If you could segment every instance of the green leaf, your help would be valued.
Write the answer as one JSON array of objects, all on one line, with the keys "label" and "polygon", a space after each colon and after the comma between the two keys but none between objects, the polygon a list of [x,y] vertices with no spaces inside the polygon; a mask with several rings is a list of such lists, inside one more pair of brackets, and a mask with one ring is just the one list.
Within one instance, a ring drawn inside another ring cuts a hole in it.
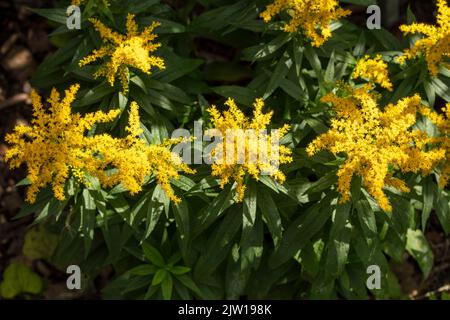
[{"label": "green leaf", "polygon": [[212,238],[208,243],[205,252],[200,257],[195,268],[195,272],[196,278],[204,278],[215,271],[218,266],[226,257],[229,253],[229,249],[232,245],[232,241],[242,224],[242,218],[239,212],[233,212],[231,209],[217,228],[216,228],[212,234]]},{"label": "green leaf", "polygon": [[157,32],[159,34],[170,34],[183,33],[186,31],[186,27],[183,25],[179,23],[172,21],[153,16],[149,17],[147,17],[141,20],[142,25],[150,25],[153,21],[157,21],[161,23],[161,26],[158,27]]},{"label": "green leaf", "polygon": [[166,277],[170,276],[168,272],[164,269],[158,269],[153,277],[151,285],[154,286],[156,286],[163,282],[166,278]]},{"label": "green leaf", "polygon": [[326,174],[326,175],[322,177],[318,180],[311,184],[310,188],[308,189],[308,193],[313,193],[322,192],[322,191],[327,189],[333,185],[337,183],[337,177],[336,172],[333,171]]},{"label": "green leaf", "polygon": [[226,186],[218,196],[208,205],[204,211],[200,214],[196,223],[196,227],[195,236],[198,236],[202,231],[206,229],[215,221],[220,217],[220,215],[234,203],[233,197],[233,193],[231,191],[231,185]]},{"label": "green leaf", "polygon": [[151,276],[139,276],[141,277],[136,277],[132,278],[125,283],[125,289],[122,289],[122,294],[124,294],[143,288],[149,285],[151,278]]},{"label": "green leaf", "polygon": [[161,284],[162,293],[164,300],[170,300],[172,296],[173,286],[173,280],[171,275],[169,274],[167,274],[167,275],[164,279]]},{"label": "green leaf", "polygon": [[408,5],[407,12],[407,23],[410,24],[417,22],[417,20],[412,10],[411,11],[411,7],[412,6]]},{"label": "green leaf", "polygon": [[190,244],[190,223],[189,212],[188,207],[186,201],[181,202],[173,205],[174,210],[173,210],[176,222],[177,228],[177,232],[179,239],[180,248],[182,252],[184,257],[186,257],[188,253],[188,248]]},{"label": "green leaf", "polygon": [[145,240],[149,237],[156,226],[165,207],[169,201],[164,191],[161,186],[157,184],[151,196],[150,203],[147,211],[146,224],[146,228],[144,238]]},{"label": "green leaf", "polygon": [[333,299],[334,289],[334,281],[326,278],[326,277],[322,272],[313,283],[311,289],[311,299],[320,300]]},{"label": "green leaf", "polygon": [[360,200],[356,202],[355,207],[358,215],[358,219],[360,224],[361,230],[369,250],[368,256],[370,260],[375,253],[378,247],[378,236],[376,220],[375,215],[372,209],[368,200],[362,197]]},{"label": "green leaf", "polygon": [[160,287],[154,286],[149,286],[147,291],[144,297],[144,299],[148,300],[152,298],[152,296],[153,296],[158,292],[159,288]]},{"label": "green leaf", "polygon": [[292,65],[292,60],[287,53],[288,52],[285,52],[280,59],[277,64],[271,76],[263,97],[263,99],[267,99],[278,87],[280,84],[281,80],[285,78],[289,71]]},{"label": "green leaf", "polygon": [[165,109],[172,112],[175,112],[176,108],[176,106],[171,102],[169,98],[157,91],[149,89],[148,92],[148,98],[151,103],[163,109]]},{"label": "green leaf", "polygon": [[283,228],[280,215],[277,207],[270,193],[266,189],[260,188],[258,190],[259,195],[258,198],[258,206],[260,209],[264,218],[266,224],[272,236],[275,247],[278,247],[280,241],[283,233]]},{"label": "green leaf", "polygon": [[434,183],[431,175],[428,175],[430,176],[425,177],[423,182],[422,191],[423,202],[422,217],[422,231],[425,231],[427,222],[433,208],[434,198],[434,191],[436,187]]},{"label": "green leaf", "polygon": [[424,275],[424,278],[427,278],[431,271],[432,270],[434,258],[432,250],[429,245],[421,230],[416,230],[408,229],[407,234],[407,239],[406,248],[408,252],[417,262]]},{"label": "green leaf", "polygon": [[333,51],[330,57],[324,76],[324,80],[328,82],[332,82],[334,80],[335,70],[335,51]]},{"label": "green leaf", "polygon": [[185,274],[181,275],[177,275],[176,278],[179,281],[186,287],[188,288],[200,296],[202,296],[202,293],[195,283],[190,277]]},{"label": "green leaf", "polygon": [[86,91],[79,92],[77,96],[82,97],[73,103],[73,107],[82,107],[94,104],[95,103],[100,101],[106,96],[113,94],[115,91],[114,87],[105,82],[102,82],[102,83],[95,87]]},{"label": "green leaf", "polygon": [[361,32],[360,37],[359,35],[358,41],[355,45],[353,52],[353,56],[357,57],[361,57],[366,51],[366,40],[365,33],[363,32]]},{"label": "green leaf", "polygon": [[324,241],[321,239],[316,240],[318,241],[312,242],[310,241],[300,252],[299,259],[300,257],[300,263],[302,267],[302,273],[304,277],[306,275],[314,280],[322,270],[324,265],[320,263],[323,261],[322,256],[324,252]]},{"label": "green leaf", "polygon": [[38,194],[36,201],[32,204],[30,204],[26,202],[23,204],[21,209],[18,214],[13,218],[16,220],[22,218],[31,214],[36,213],[44,209],[52,200],[53,194],[51,188],[46,188]]},{"label": "green leaf", "polygon": [[443,193],[444,192],[439,192],[441,193],[437,193],[440,195],[436,201],[436,206],[435,210],[436,214],[437,215],[442,227],[447,235],[448,234],[450,233],[450,212],[448,195]]},{"label": "green leaf", "polygon": [[24,255],[28,258],[32,260],[43,259],[49,259],[52,255],[58,243],[58,235],[50,232],[46,229],[45,225],[40,225],[31,229],[26,233],[22,250]]},{"label": "green leaf", "polygon": [[441,300],[443,300],[450,301],[450,293],[443,292],[441,295]]},{"label": "green leaf", "polygon": [[174,279],[174,288],[181,300],[192,300],[193,298],[192,294],[191,294],[187,288],[180,283]]},{"label": "green leaf", "polygon": [[243,218],[242,229],[242,233],[240,243],[240,270],[244,271],[248,271],[252,268],[256,269],[259,265],[263,252],[263,240],[264,236],[262,220],[260,217],[256,217],[255,223],[251,223],[244,214]]},{"label": "green leaf", "polygon": [[319,58],[314,48],[307,46],[305,49],[304,54],[306,58],[309,62],[310,63],[319,82],[322,82],[324,78],[322,66]]},{"label": "green leaf", "polygon": [[27,178],[25,178],[21,180],[17,183],[16,184],[15,186],[17,187],[22,186],[26,186],[31,184],[31,181]]},{"label": "green leaf", "polygon": [[139,198],[134,207],[131,209],[128,223],[132,225],[134,224],[137,217],[142,218],[147,211],[148,211],[150,204],[149,205],[150,199],[150,192],[148,192]]},{"label": "green leaf", "polygon": [[67,10],[58,8],[52,9],[42,9],[30,8],[29,10],[51,21],[66,25],[67,17],[66,11]]},{"label": "green leaf", "polygon": [[225,298],[228,300],[237,300],[240,296],[244,294],[244,290],[247,284],[249,273],[250,270],[248,268],[243,270],[241,269],[241,265],[239,262],[238,246],[236,243],[231,250],[232,252],[229,256],[227,266],[225,273]]},{"label": "green leaf", "polygon": [[430,106],[434,106],[436,98],[436,92],[434,86],[428,81],[424,81],[423,84],[428,101],[430,105]]},{"label": "green leaf", "polygon": [[193,101],[191,97],[186,94],[183,90],[171,84],[153,80],[154,79],[146,78],[145,81],[146,88],[151,88],[160,91],[170,100],[184,104],[191,104]]},{"label": "green leaf", "polygon": [[80,230],[83,236],[84,248],[85,259],[87,257],[90,251],[92,243],[94,236],[94,230],[96,222],[96,208],[94,200],[90,193],[88,189],[84,189],[82,193],[83,201],[79,207],[81,220],[80,221]]},{"label": "green leaf", "polygon": [[5,270],[3,274],[3,280],[0,284],[0,296],[7,299],[11,299],[22,293],[39,294],[43,291],[43,282],[41,278],[29,268],[26,266],[17,262],[12,262]]},{"label": "green leaf", "polygon": [[304,53],[304,47],[300,46],[297,39],[294,39],[292,50],[293,52],[293,56],[295,64],[295,68],[297,79],[298,77],[300,82],[301,80],[301,76],[302,76],[301,72],[302,68]]},{"label": "green leaf", "polygon": [[272,190],[277,193],[279,193],[279,187],[274,180],[270,177],[266,175],[262,175],[259,180],[259,182],[263,183],[266,186]]},{"label": "green leaf", "polygon": [[183,266],[176,266],[172,268],[171,267],[170,271],[172,274],[177,275],[181,275],[187,273],[191,270],[191,268]]},{"label": "green leaf", "polygon": [[339,278],[345,267],[350,247],[350,242],[351,228],[346,227],[351,208],[351,203],[345,203],[347,204],[337,206],[334,216],[327,247],[327,255],[325,268],[326,272],[335,278]]},{"label": "green leaf", "polygon": [[376,222],[375,215],[369,202],[367,199],[361,199],[354,205],[357,211],[360,224],[363,232],[367,238],[372,238],[377,236],[377,227]]},{"label": "green leaf", "polygon": [[124,215],[130,210],[130,207],[127,201],[122,194],[118,194],[113,197],[108,199],[109,203],[114,209],[117,213]]},{"label": "green leaf", "polygon": [[313,118],[307,118],[305,120],[309,127],[310,126],[317,134],[321,134],[327,132],[329,128],[322,122],[320,120]]},{"label": "green leaf", "polygon": [[202,32],[204,33],[210,30],[218,30],[228,26],[229,21],[231,20],[244,10],[246,6],[246,2],[242,1],[238,1],[232,4],[224,6],[220,6],[211,10],[208,10],[197,17],[192,21],[189,27],[189,31],[194,32]]},{"label": "green leaf", "polygon": [[174,180],[173,180],[172,184],[177,187],[186,192],[190,191],[195,185],[195,182],[192,180],[184,176],[180,176],[178,179]]},{"label": "green leaf", "polygon": [[243,58],[244,60],[253,61],[261,60],[267,58],[279,49],[290,40],[292,36],[290,34],[282,33],[277,37],[272,40],[266,44],[259,45],[247,48],[242,51]]},{"label": "green leaf", "polygon": [[447,84],[442,81],[438,78],[434,78],[430,81],[432,81],[433,88],[435,89],[435,92],[447,102],[450,102],[450,89]]},{"label": "green leaf", "polygon": [[372,29],[370,34],[374,36],[378,41],[386,50],[394,51],[401,51],[402,47],[400,41],[390,32],[384,29],[374,29],[373,31]]},{"label": "green leaf", "polygon": [[140,108],[150,115],[155,117],[156,113],[156,112],[154,108],[150,102],[147,96],[147,93],[140,88],[139,88],[131,82],[130,85],[130,98],[131,98],[135,101],[136,101]]},{"label": "green leaf", "polygon": [[255,223],[257,206],[257,189],[254,183],[249,183],[246,192],[244,199],[243,212],[246,221],[248,221],[251,226]]},{"label": "green leaf", "polygon": [[280,82],[280,88],[286,93],[293,98],[298,101],[307,101],[308,99],[308,93],[304,90],[298,85],[297,85],[293,82],[287,79],[281,79]]},{"label": "green leaf", "polygon": [[158,73],[153,76],[153,79],[168,83],[173,82],[173,81],[182,77],[190,73],[196,69],[204,63],[203,60],[197,59],[189,59],[177,57],[170,57],[166,63],[167,68],[163,71]]},{"label": "green leaf", "polygon": [[117,224],[114,224],[108,221],[105,221],[105,224],[101,226],[102,233],[109,251],[109,255],[108,259],[112,262],[117,260],[119,258],[122,251],[123,244],[128,240],[128,238],[125,230],[127,230],[128,224],[124,224],[123,227],[124,231],[121,233],[121,226]]},{"label": "green leaf", "polygon": [[273,267],[279,266],[295,256],[298,251],[302,249],[317,232],[319,232],[332,215],[334,209],[331,205],[331,202],[336,195],[330,193],[319,202],[310,207],[305,211],[294,221],[291,224],[285,232],[278,249],[271,255],[269,263]]},{"label": "green leaf", "polygon": [[142,245],[143,252],[146,259],[158,267],[162,267],[161,268],[165,266],[165,262],[163,257],[157,249],[146,242],[145,241]]},{"label": "green leaf", "polygon": [[238,104],[242,104],[246,106],[251,106],[254,101],[257,97],[256,92],[248,88],[237,86],[221,86],[217,87],[213,87],[212,90],[217,94],[223,97],[228,98],[234,98]]},{"label": "green leaf", "polygon": [[156,268],[153,266],[148,264],[145,264],[134,267],[126,272],[131,275],[142,276],[146,276],[152,274],[153,274],[156,272]]},{"label": "green leaf", "polygon": [[400,85],[398,85],[396,89],[392,95],[391,94],[390,102],[393,103],[409,95],[413,89],[418,79],[414,76],[410,76],[403,80]]}]

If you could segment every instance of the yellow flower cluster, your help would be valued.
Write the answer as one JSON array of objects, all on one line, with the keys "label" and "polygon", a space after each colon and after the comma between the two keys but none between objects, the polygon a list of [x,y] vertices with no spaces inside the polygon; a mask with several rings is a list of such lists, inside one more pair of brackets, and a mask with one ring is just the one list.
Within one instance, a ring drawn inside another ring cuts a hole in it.
[{"label": "yellow flower cluster", "polygon": [[429,118],[437,127],[441,135],[432,139],[433,143],[444,150],[446,155],[443,167],[440,176],[439,183],[440,187],[444,188],[448,183],[450,179],[450,160],[449,162],[450,154],[450,103],[442,110],[444,114],[439,114],[426,107],[422,107],[420,111],[425,116]]},{"label": "yellow flower cluster", "polygon": [[10,167],[15,168],[26,162],[28,166],[28,178],[31,183],[27,195],[28,202],[34,202],[37,192],[51,182],[55,197],[60,200],[64,200],[64,184],[70,174],[70,169],[74,168],[89,171],[93,170],[92,163],[86,160],[93,156],[84,147],[86,138],[84,132],[92,128],[93,124],[112,121],[120,112],[115,110],[104,113],[100,111],[82,116],[78,114],[72,115],[70,106],[74,99],[79,86],[75,85],[65,92],[65,97],[61,100],[58,92],[53,88],[49,99],[47,100],[50,105],[49,112],[46,112],[39,96],[34,90],[31,94],[33,109],[33,115],[32,126],[19,125],[15,127],[14,132],[6,136],[6,141],[12,145],[6,155],[6,160],[10,160]]},{"label": "yellow flower cluster", "polygon": [[[100,169],[93,173],[105,187],[111,187],[118,184],[122,184],[132,195],[140,192],[146,176],[154,175],[157,181],[170,199],[175,202],[179,202],[180,198],[176,197],[170,184],[170,179],[178,179],[180,170],[187,173],[195,173],[187,165],[183,163],[181,158],[169,150],[170,146],[178,142],[177,140],[167,140],[159,145],[147,145],[139,136],[143,131],[140,125],[140,121],[137,103],[133,102],[130,105],[129,125],[125,128],[128,134],[125,138],[115,138],[107,134],[96,135],[89,140],[87,146],[93,153],[102,155],[101,161],[98,167]],[[106,168],[114,168],[113,172],[105,172]]]},{"label": "yellow flower cluster", "polygon": [[337,20],[350,14],[351,11],[340,8],[337,0],[275,0],[272,4],[268,5],[265,10],[260,15],[265,22],[269,22],[276,15],[285,11],[291,16],[291,20],[284,26],[284,31],[293,33],[301,28],[307,37],[312,39],[312,46],[319,47],[331,37],[331,30],[329,25],[333,20]]},{"label": "yellow flower cluster", "polygon": [[443,62],[443,58],[450,56],[450,9],[447,4],[447,0],[437,0],[438,13],[437,16],[437,25],[430,25],[422,23],[414,23],[410,25],[404,25],[400,26],[400,30],[406,35],[408,34],[421,33],[426,36],[416,42],[412,48],[405,50],[404,54],[398,58],[399,63],[403,63],[407,60],[412,59],[420,55],[420,54],[424,56],[427,62],[429,72],[432,76],[436,76],[438,73],[439,64],[442,63],[447,66],[449,65]]},{"label": "yellow flower cluster", "polygon": [[328,150],[336,155],[343,154],[347,158],[338,171],[338,191],[342,194],[341,202],[349,200],[352,177],[356,174],[363,178],[363,184],[384,211],[391,211],[391,206],[387,197],[382,190],[384,186],[391,186],[405,192],[409,190],[402,180],[393,177],[389,169],[398,169],[402,172],[420,172],[427,175],[445,156],[444,150],[440,149],[429,151],[424,151],[424,146],[431,140],[424,132],[410,129],[416,123],[416,116],[421,104],[420,96],[416,95],[402,99],[396,104],[388,104],[383,111],[377,106],[377,98],[371,91],[372,85],[366,85],[356,90],[346,85],[337,90],[340,95],[331,92],[323,98],[323,102],[332,104],[336,113],[336,117],[331,122],[330,130],[316,138],[307,148],[308,155],[312,155],[321,150]]},{"label": "yellow flower cluster", "polygon": [[389,78],[388,67],[387,63],[383,61],[381,55],[377,55],[374,59],[370,58],[368,55],[358,61],[351,77],[354,79],[360,78],[365,79],[374,84],[378,84],[382,87],[392,92],[393,86]]},{"label": "yellow flower cluster", "polygon": [[157,36],[153,32],[156,27],[160,25],[158,22],[154,22],[140,33],[138,31],[138,26],[135,21],[133,14],[128,14],[126,23],[127,35],[122,35],[113,31],[98,20],[94,18],[90,19],[96,29],[99,33],[105,44],[99,49],[94,50],[91,54],[80,60],[79,65],[84,66],[104,57],[106,60],[94,74],[94,78],[105,77],[112,87],[118,74],[124,93],[128,92],[129,67],[136,68],[149,75],[153,67],[157,67],[161,69],[165,69],[164,59],[149,54],[160,48],[160,43],[153,42]]},{"label": "yellow flower cluster", "polygon": [[86,132],[98,123],[110,122],[118,116],[120,110],[112,110],[107,113],[99,111],[82,116],[78,113],[72,114],[71,105],[79,88],[78,84],[65,91],[65,96],[62,100],[54,88],[48,100],[50,106],[47,113],[39,96],[34,90],[32,94],[33,114],[32,126],[19,125],[6,137],[6,141],[12,145],[5,157],[13,169],[26,162],[28,168],[28,178],[31,184],[27,192],[27,201],[34,202],[38,191],[51,183],[55,199],[65,200],[64,186],[71,173],[83,182],[86,174],[96,177],[104,187],[109,187],[121,184],[133,194],[139,192],[147,175],[154,175],[157,181],[167,193],[168,197],[174,201],[180,201],[174,194],[169,180],[178,178],[178,171],[193,172],[174,154],[167,148],[174,142],[168,141],[160,145],[148,145],[138,136],[142,133],[137,106],[135,102],[131,103],[131,109],[127,129],[128,135],[124,138],[116,138],[106,134],[87,136]]},{"label": "yellow flower cluster", "polygon": [[[86,1],[84,0],[72,0],[71,3],[73,5],[79,6],[84,2]],[[109,6],[109,1],[107,0],[101,0],[105,6]]]},{"label": "yellow flower cluster", "polygon": [[221,141],[216,145],[211,154],[215,160],[212,166],[212,175],[221,177],[221,187],[233,180],[237,183],[238,202],[242,201],[245,193],[244,179],[247,173],[257,181],[262,174],[270,176],[279,182],[284,182],[285,176],[279,169],[279,165],[292,162],[291,150],[285,146],[280,146],[279,142],[289,129],[289,125],[285,125],[278,130],[272,130],[269,135],[267,128],[274,112],[262,113],[264,103],[262,99],[257,99],[253,105],[253,116],[251,120],[245,116],[232,99],[228,99],[225,104],[229,108],[221,114],[214,105],[208,109],[214,128],[207,131],[208,135],[222,137]]}]

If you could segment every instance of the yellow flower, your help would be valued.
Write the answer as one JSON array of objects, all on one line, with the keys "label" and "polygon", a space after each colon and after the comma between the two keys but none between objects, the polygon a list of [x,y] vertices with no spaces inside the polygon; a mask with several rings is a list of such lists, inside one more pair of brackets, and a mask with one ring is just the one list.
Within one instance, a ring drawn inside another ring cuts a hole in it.
[{"label": "yellow flower", "polygon": [[[175,196],[170,184],[170,180],[179,178],[179,171],[183,171],[187,173],[195,173],[187,165],[183,163],[180,157],[170,151],[169,147],[179,141],[173,140],[169,140],[157,145],[147,145],[139,136],[143,131],[140,126],[140,121],[138,111],[138,105],[133,101],[130,106],[130,113],[128,126],[126,128],[128,135],[124,138],[115,138],[105,134],[94,136],[89,142],[89,149],[96,153],[102,155],[102,166],[99,167],[95,175],[105,187],[110,187],[121,183],[131,194],[135,194],[141,191],[146,176],[154,175],[157,181],[170,199],[177,203],[181,200]],[[106,168],[115,168],[112,172],[105,171]]]},{"label": "yellow flower", "polygon": [[[84,2],[86,1],[84,0],[72,0],[71,3],[73,5],[79,6]],[[109,6],[109,1],[107,0],[102,0],[102,1],[105,6]]]},{"label": "yellow flower", "polygon": [[64,200],[64,185],[70,174],[71,169],[78,171],[91,171],[95,169],[91,160],[92,156],[91,151],[85,148],[85,132],[90,129],[97,123],[108,122],[112,120],[119,114],[119,110],[113,110],[106,113],[100,111],[82,116],[77,113],[71,114],[71,105],[80,86],[74,85],[65,91],[65,96],[62,100],[54,88],[48,101],[50,105],[47,113],[39,96],[34,90],[31,94],[33,109],[33,116],[32,125],[28,127],[22,125],[16,126],[13,133],[6,135],[6,141],[12,145],[6,155],[6,160],[10,162],[10,167],[15,168],[26,162],[28,169],[28,178],[31,184],[27,192],[27,198],[28,202],[34,202],[38,191],[51,183],[54,194],[58,200]]},{"label": "yellow flower", "polygon": [[450,103],[448,103],[442,111],[444,113],[439,114],[426,107],[422,107],[420,111],[423,115],[427,117],[436,125],[440,132],[440,136],[433,138],[433,143],[445,151],[445,158],[442,169],[440,174],[439,183],[440,187],[444,188],[448,183],[450,179],[450,160],[449,162],[450,154]]},{"label": "yellow flower", "polygon": [[331,37],[331,30],[329,25],[333,20],[337,20],[350,14],[351,11],[340,8],[337,0],[275,0],[272,4],[268,5],[265,10],[260,15],[265,22],[269,22],[276,15],[285,11],[291,16],[291,20],[284,26],[284,31],[294,33],[299,29],[302,29],[306,36],[312,40],[312,46],[319,47]]},{"label": "yellow flower", "polygon": [[372,59],[368,55],[358,61],[351,77],[355,79],[360,78],[367,79],[371,83],[378,84],[382,87],[390,91],[392,91],[393,86],[389,78],[388,67],[387,63],[383,61],[381,55],[377,55],[376,57]]},{"label": "yellow flower", "polygon": [[[425,37],[417,41],[411,49],[405,50],[404,54],[398,58],[398,61],[403,64],[406,60],[412,59],[420,55],[424,56],[427,62],[429,72],[433,76],[437,76],[439,64],[450,55],[450,9],[447,5],[447,0],[437,0],[438,13],[437,16],[437,25],[430,25],[422,23],[414,23],[410,25],[404,25],[400,26],[400,29],[405,35],[417,33],[422,33]],[[442,64],[448,66],[447,62]]]},{"label": "yellow flower", "polygon": [[189,173],[194,173],[186,164],[182,163],[181,158],[170,151],[169,147],[178,141],[169,140],[159,145],[148,145],[138,136],[142,133],[137,104],[132,102],[130,108],[129,122],[126,128],[128,135],[123,138],[112,137],[108,134],[99,134],[87,137],[86,132],[98,123],[110,122],[119,115],[120,110],[113,110],[106,113],[100,111],[82,116],[78,113],[72,114],[70,106],[74,99],[79,86],[74,84],[66,93],[62,101],[54,88],[48,101],[50,105],[49,112],[46,112],[39,96],[34,90],[31,95],[34,118],[30,127],[20,125],[15,128],[13,133],[7,135],[6,141],[12,145],[5,156],[12,169],[24,163],[28,164],[28,176],[31,184],[27,192],[27,201],[33,203],[39,190],[51,183],[55,198],[59,200],[65,200],[64,188],[66,180],[72,175],[83,182],[86,174],[96,177],[104,187],[110,187],[121,184],[133,195],[141,190],[146,176],[153,175],[171,200],[178,202],[179,198],[175,196],[170,184],[171,179],[178,179],[180,170]]},{"label": "yellow flower", "polygon": [[135,21],[133,14],[128,14],[126,23],[127,35],[122,35],[113,31],[98,20],[94,18],[90,19],[96,29],[99,33],[104,42],[103,46],[99,49],[93,51],[91,54],[80,60],[79,65],[84,66],[102,58],[106,60],[94,74],[94,78],[105,77],[112,87],[118,75],[121,82],[123,90],[126,93],[128,89],[129,67],[136,68],[149,75],[153,67],[157,67],[161,69],[165,68],[163,59],[149,54],[155,51],[160,47],[160,43],[153,42],[158,36],[152,32],[156,27],[160,25],[158,22],[154,22],[140,33],[138,31],[138,27]]},{"label": "yellow flower", "polygon": [[262,174],[270,176],[279,182],[284,182],[285,176],[279,169],[280,164],[292,162],[291,150],[284,146],[279,146],[279,140],[289,131],[289,126],[285,125],[280,129],[267,134],[267,128],[270,123],[273,112],[262,114],[264,103],[262,99],[257,99],[253,105],[253,116],[251,120],[245,116],[232,99],[228,99],[225,104],[229,109],[221,114],[213,104],[208,110],[212,119],[213,129],[208,130],[207,135],[218,136],[220,141],[211,152],[214,162],[212,166],[212,176],[220,176],[222,188],[233,179],[237,184],[238,202],[242,201],[245,193],[244,179],[247,173],[257,181]]},{"label": "yellow flower", "polygon": [[342,96],[332,93],[325,96],[322,101],[333,105],[336,115],[332,120],[330,130],[316,138],[307,148],[308,155],[312,155],[321,150],[328,150],[336,155],[343,154],[346,159],[338,171],[338,190],[341,194],[341,202],[349,201],[352,177],[355,173],[363,178],[363,184],[384,211],[391,211],[391,206],[388,199],[383,191],[383,187],[390,186],[397,188],[404,192],[408,190],[407,186],[400,180],[393,177],[389,169],[405,172],[420,172],[427,175],[445,155],[444,151],[440,149],[429,151],[424,151],[424,146],[432,140],[423,132],[410,129],[416,123],[416,115],[421,104],[420,96],[416,95],[402,99],[396,104],[388,104],[382,112],[378,107],[376,96],[370,92],[372,86],[366,85],[361,88],[356,89],[346,86],[338,90]]}]

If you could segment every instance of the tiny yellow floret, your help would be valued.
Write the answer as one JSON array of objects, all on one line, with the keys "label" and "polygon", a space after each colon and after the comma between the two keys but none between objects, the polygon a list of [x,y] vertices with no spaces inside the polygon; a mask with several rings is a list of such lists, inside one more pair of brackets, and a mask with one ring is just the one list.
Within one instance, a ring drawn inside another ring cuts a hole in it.
[{"label": "tiny yellow floret", "polygon": [[33,118],[31,126],[20,125],[15,127],[13,133],[6,135],[6,141],[13,146],[6,152],[6,159],[9,163],[11,168],[17,168],[23,163],[27,163],[28,171],[27,177],[31,183],[27,191],[27,201],[34,202],[38,191],[51,183],[55,199],[64,200],[64,185],[73,169],[78,176],[82,172],[96,171],[92,153],[86,146],[86,131],[90,130],[96,123],[102,123],[111,121],[119,115],[120,110],[112,110],[106,113],[99,111],[82,116],[78,113],[72,114],[71,106],[80,85],[74,85],[65,91],[65,96],[62,100],[55,88],[47,101],[51,106],[46,110],[37,91],[32,91],[31,96],[33,108]]},{"label": "tiny yellow floret", "polygon": [[423,115],[427,117],[435,124],[439,131],[440,135],[432,139],[433,145],[438,148],[445,150],[445,157],[439,179],[439,185],[442,189],[449,183],[450,179],[450,113],[450,103],[447,103],[441,114],[431,110],[429,107],[422,107],[420,111]]},{"label": "tiny yellow floret", "polygon": [[271,21],[273,17],[283,12],[287,12],[291,17],[290,21],[284,25],[284,31],[292,33],[302,30],[306,36],[312,40],[312,46],[319,47],[331,37],[331,33],[330,23],[335,20],[348,16],[352,11],[340,8],[338,0],[275,0],[272,4],[268,5],[265,10],[260,15],[265,22]]},{"label": "tiny yellow floret", "polygon": [[179,178],[179,171],[194,173],[181,159],[178,155],[170,151],[170,146],[178,142],[174,140],[167,140],[160,144],[149,145],[139,137],[143,131],[141,127],[137,104],[133,101],[130,106],[129,120],[126,130],[128,135],[122,138],[114,137],[106,133],[101,134],[87,135],[87,131],[91,130],[95,124],[109,122],[115,119],[121,110],[112,110],[106,113],[99,111],[92,113],[88,113],[82,116],[78,113],[73,114],[70,105],[74,101],[79,85],[74,85],[65,92],[65,97],[61,100],[58,92],[54,88],[48,100],[50,107],[46,110],[38,94],[34,90],[31,95],[33,107],[33,118],[31,126],[20,125],[15,127],[14,131],[6,136],[6,141],[13,146],[6,152],[6,158],[11,168],[15,168],[24,163],[27,164],[30,186],[27,191],[27,202],[35,202],[37,193],[51,183],[55,198],[59,200],[65,200],[65,183],[72,175],[85,185],[86,175],[97,178],[103,187],[112,187],[120,184],[132,194],[141,191],[146,176],[153,176],[172,201],[179,202],[180,200],[175,194],[170,184],[171,180]]},{"label": "tiny yellow floret", "polygon": [[261,112],[265,102],[261,99],[257,99],[253,105],[253,117],[248,119],[237,106],[233,99],[228,99],[225,104],[229,108],[221,114],[214,105],[209,108],[213,129],[208,130],[207,134],[221,138],[211,153],[215,160],[212,164],[212,176],[220,176],[222,189],[231,179],[237,183],[237,202],[243,201],[246,187],[244,181],[247,174],[256,180],[263,174],[271,177],[281,183],[285,181],[285,174],[279,170],[279,165],[292,162],[291,150],[285,146],[279,144],[280,139],[284,137],[289,130],[289,126],[285,125],[280,129],[267,132],[273,112],[265,113]]},{"label": "tiny yellow floret", "polygon": [[[71,3],[72,5],[79,6],[84,2],[86,1],[84,0],[72,0]],[[101,0],[105,6],[109,6],[110,5],[108,0]]]},{"label": "tiny yellow floret", "polygon": [[161,44],[153,41],[158,37],[153,30],[161,24],[158,22],[154,22],[140,33],[138,31],[138,26],[135,21],[133,14],[128,14],[126,24],[127,34],[123,35],[113,31],[97,19],[93,18],[90,20],[100,35],[103,40],[103,46],[95,50],[89,55],[80,60],[79,65],[84,66],[100,59],[105,61],[94,74],[94,78],[105,77],[110,85],[114,86],[117,75],[122,85],[122,92],[127,93],[128,89],[130,67],[140,70],[147,74],[151,74],[151,70],[154,66],[160,69],[165,69],[164,60],[151,54],[159,48]]},{"label": "tiny yellow floret", "polygon": [[440,64],[441,64],[447,67],[450,65],[443,60],[450,55],[450,9],[447,4],[447,0],[437,0],[437,7],[438,11],[437,18],[437,25],[432,25],[421,23],[413,23],[410,25],[404,25],[400,26],[400,29],[405,35],[419,33],[423,34],[425,37],[416,41],[412,48],[405,50],[404,54],[398,58],[398,61],[403,64],[407,60],[413,59],[421,55],[425,58],[429,71],[432,76],[437,76]]},{"label": "tiny yellow floret", "polygon": [[355,79],[361,78],[366,80],[370,83],[379,85],[388,90],[392,92],[393,86],[389,78],[388,67],[387,63],[383,61],[381,55],[377,55],[375,58],[371,58],[368,55],[358,61],[354,70],[352,74],[352,78]]},{"label": "tiny yellow floret", "polygon": [[333,105],[336,115],[332,120],[330,130],[316,138],[307,148],[308,155],[313,155],[321,150],[327,150],[336,155],[345,155],[345,161],[338,170],[338,190],[341,195],[341,203],[350,200],[350,190],[353,174],[363,177],[363,184],[384,211],[391,211],[391,206],[387,197],[383,191],[384,186],[391,186],[404,192],[409,190],[404,182],[392,176],[390,170],[399,170],[403,172],[420,172],[428,175],[445,156],[444,150],[440,149],[425,151],[425,145],[432,140],[423,132],[410,128],[416,123],[416,116],[421,104],[420,96],[416,95],[402,99],[396,104],[389,104],[381,111],[377,105],[376,96],[369,91],[373,88],[369,84],[357,89],[346,86],[338,89],[336,93],[330,93],[324,97],[322,101]]}]

